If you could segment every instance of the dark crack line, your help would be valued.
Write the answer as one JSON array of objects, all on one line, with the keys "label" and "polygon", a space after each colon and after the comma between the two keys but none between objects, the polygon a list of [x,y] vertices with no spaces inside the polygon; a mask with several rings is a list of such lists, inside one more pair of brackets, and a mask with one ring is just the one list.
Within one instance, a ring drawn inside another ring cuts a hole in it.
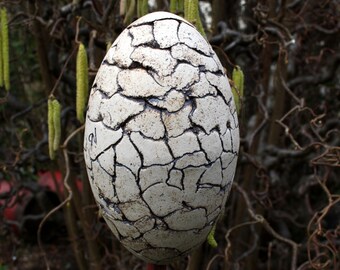
[{"label": "dark crack line", "polygon": [[[178,19],[174,18],[160,18],[152,21],[137,23],[129,26],[128,29],[135,28],[139,26],[146,25],[150,25],[154,27],[154,23],[160,21],[171,20],[175,21],[179,23],[180,26],[181,23],[185,23],[185,21],[183,20]],[[187,23],[186,24],[192,27],[193,26]]]},{"label": "dark crack line", "polygon": [[[162,181],[158,181],[156,182],[155,182],[146,187],[144,191],[141,191],[141,197],[143,198],[145,197],[143,197],[145,192],[150,188],[157,185],[162,184],[164,183]],[[155,213],[154,215],[158,217]]]},{"label": "dark crack line", "polygon": [[[175,163],[181,159],[187,156],[193,155],[197,153],[201,153],[201,152],[205,153],[204,150],[196,150],[192,152],[185,153],[182,155],[178,157],[174,158],[173,162],[174,160],[174,164]],[[198,166],[193,166],[196,167],[202,166],[205,164],[202,164]],[[176,167],[176,169],[181,170],[183,170],[181,169],[180,169]],[[206,160],[209,162],[209,161],[207,158]],[[186,166],[185,168],[182,169],[184,169],[187,168]],[[193,165],[188,165],[191,166]]]},{"label": "dark crack line", "polygon": [[173,160],[175,160],[175,157],[173,152],[169,144],[169,137],[167,129],[165,125],[163,117],[163,113],[161,113],[160,116],[161,122],[164,128],[164,141],[167,148]]},{"label": "dark crack line", "polygon": [[[223,190],[223,185],[208,183],[201,183],[197,185],[197,190],[196,192],[200,190],[215,188],[214,187],[221,189],[219,190]],[[222,180],[222,177],[221,178]]]},{"label": "dark crack line", "polygon": [[[191,63],[178,60],[177,59],[177,63],[174,67],[171,73],[166,76],[161,76],[156,72],[154,73],[150,72],[149,75],[161,86],[165,87],[169,87],[169,85],[162,85],[160,81],[163,79],[161,78],[165,79],[168,77],[172,77],[175,73],[179,65],[183,64],[187,64],[191,66],[197,70],[199,74],[199,69]],[[188,88],[192,85],[198,82],[198,81],[195,80],[191,83],[190,81],[186,86],[185,84],[184,88]],[[156,78],[154,75],[156,74]],[[157,78],[158,75],[159,78]],[[173,85],[172,88],[174,87]]]},{"label": "dark crack line", "polygon": [[134,142],[131,138],[131,135],[132,131],[128,136],[128,138],[131,143],[137,152],[139,156],[141,161],[141,165],[139,169],[138,170],[138,177],[136,178],[137,180],[136,182],[140,189],[141,192],[140,184],[139,186],[139,182],[140,176],[139,178],[140,171],[143,166],[144,162],[144,157],[142,153]]},{"label": "dark crack line", "polygon": [[223,95],[221,90],[215,85],[213,85],[207,78],[208,83],[213,87],[215,88],[217,92],[217,96],[221,97],[226,105],[230,108],[231,104],[231,102],[232,98],[231,98],[228,100],[227,101],[224,95]]},{"label": "dark crack line", "polygon": [[[115,175],[110,173],[102,166],[102,165],[99,161],[100,156],[104,154],[105,151],[101,153],[96,159],[98,163],[102,170],[108,174],[108,175],[113,176]],[[116,154],[114,151],[114,155],[112,161],[114,162]],[[114,147],[112,146],[111,146],[112,148]],[[109,149],[110,148],[106,149],[109,150]]]},{"label": "dark crack line", "polygon": [[[95,87],[96,90],[94,91],[96,92],[98,91],[101,95],[101,100],[106,100],[110,99],[115,93],[114,92],[111,96],[109,95],[103,90],[97,86],[97,83],[95,83],[95,85],[91,88]],[[102,105],[102,101],[101,102]]]},{"label": "dark crack line", "polygon": [[[201,51],[195,48],[193,48],[188,45],[184,42],[179,39],[178,33],[177,31],[177,35],[179,42],[173,45],[168,49],[170,49],[173,47],[178,45],[182,45],[204,57],[213,59],[214,61],[213,55],[213,54],[208,55]],[[201,66],[199,65],[195,66],[190,62],[188,60],[182,59],[177,58],[173,56],[173,55],[170,50],[170,52],[171,56],[175,59],[186,62],[196,67]],[[216,71],[211,71],[211,72],[215,74],[216,73],[221,74],[221,71],[218,64],[217,65],[215,61],[213,62],[215,63],[218,70]],[[204,66],[207,66],[203,64],[202,66],[206,67]],[[206,71],[210,71],[211,70],[208,70]],[[189,55],[188,53],[187,55]]]},{"label": "dark crack line", "polygon": [[224,151],[225,153],[229,153],[233,154],[233,157],[229,162],[226,167],[223,167],[223,163],[222,166],[222,170],[224,170],[228,169],[228,168],[230,165],[234,160],[237,156],[237,154],[232,152],[233,151],[226,152],[228,151]]},{"label": "dark crack line", "polygon": [[117,144],[122,140],[123,136],[120,136],[122,137],[118,139],[115,143],[111,144],[96,155],[94,159],[91,158],[91,155],[89,155],[90,160],[93,161],[99,161],[97,160],[100,155],[101,155],[111,147],[113,147]]},{"label": "dark crack line", "polygon": [[[184,190],[183,180],[184,178],[184,172],[182,170],[174,168],[174,163],[171,169],[170,167],[169,171],[168,169],[168,174],[167,178],[165,182],[168,186],[177,188],[182,191]],[[175,170],[180,172],[181,173],[180,184],[181,182],[181,187],[176,186],[169,183],[171,175],[171,171],[175,171]]]},{"label": "dark crack line", "polygon": [[134,172],[133,172],[131,168],[130,168],[126,165],[122,163],[115,161],[115,165],[118,166],[122,167],[126,169],[130,172],[131,172],[131,173],[135,178],[136,180],[137,176]]}]

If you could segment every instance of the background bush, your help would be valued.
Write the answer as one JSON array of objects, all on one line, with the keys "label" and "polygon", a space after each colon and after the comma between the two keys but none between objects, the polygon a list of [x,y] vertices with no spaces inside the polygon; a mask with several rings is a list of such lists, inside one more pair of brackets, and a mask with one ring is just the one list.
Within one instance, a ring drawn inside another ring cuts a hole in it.
[{"label": "background bush", "polygon": [[[191,256],[171,265],[168,269],[340,269],[340,172],[340,74],[339,70],[340,56],[340,3],[336,0],[305,1],[297,0],[230,0],[200,1],[203,24],[209,41],[220,58],[229,77],[236,64],[245,72],[245,95],[240,116],[241,150],[235,182],[223,216],[217,225],[216,236],[218,246],[215,250],[205,244]],[[135,0],[126,1],[110,0],[74,1],[30,0],[26,1],[2,1],[0,5],[8,10],[11,90],[0,89],[0,180],[10,184],[9,191],[0,190],[0,269],[45,269],[47,264],[53,269],[145,269],[145,264],[134,257],[119,244],[100,217],[90,192],[82,154],[82,126],[76,118],[75,100],[76,94],[76,53],[79,40],[86,46],[89,62],[89,79],[91,84],[107,48],[127,25],[137,17],[137,10],[126,14],[120,5],[124,2],[128,5]],[[48,156],[47,99],[52,93],[61,104],[62,145],[55,160],[51,161]],[[61,181],[65,180],[69,185],[52,193],[38,183],[43,172],[62,171]],[[25,191],[34,197],[15,222],[4,219],[4,210],[14,203],[23,204]],[[150,1],[149,11],[170,9],[168,0]]]}]

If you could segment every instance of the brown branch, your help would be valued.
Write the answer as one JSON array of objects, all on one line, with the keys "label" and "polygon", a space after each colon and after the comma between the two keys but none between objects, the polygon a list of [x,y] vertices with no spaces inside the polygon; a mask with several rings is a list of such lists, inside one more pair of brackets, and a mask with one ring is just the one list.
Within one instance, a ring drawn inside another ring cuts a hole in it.
[{"label": "brown branch", "polygon": [[[50,266],[48,260],[47,255],[43,247],[43,245],[41,239],[41,233],[43,225],[44,225],[48,218],[49,218],[55,213],[63,207],[65,206],[70,208],[69,204],[72,198],[72,190],[68,183],[70,175],[69,158],[67,151],[67,146],[70,140],[79,132],[84,129],[84,126],[81,126],[69,135],[70,136],[66,139],[61,147],[63,150],[64,157],[66,166],[66,171],[63,182],[68,194],[64,201],[63,201],[46,215],[40,223],[38,229],[37,236],[38,234],[38,244],[43,256],[46,267],[49,270]],[[72,240],[76,240],[75,238]]]},{"label": "brown branch", "polygon": [[295,270],[296,269],[298,248],[300,246],[295,242],[294,241],[282,236],[275,231],[268,222],[262,215],[256,214],[252,206],[249,198],[245,190],[240,186],[236,183],[233,183],[233,187],[235,187],[237,191],[241,194],[246,204],[248,213],[253,220],[259,223],[261,223],[268,233],[270,233],[272,236],[280,241],[285,243],[291,246],[292,250],[291,270]]},{"label": "brown branch", "polygon": [[69,62],[70,61],[77,50],[79,48],[75,47],[72,51],[68,58],[66,60],[64,64],[57,80],[55,83],[53,88],[50,93],[50,96],[54,95],[55,90],[56,92],[57,87],[59,84],[63,75],[66,70],[66,68]]},{"label": "brown branch", "polygon": [[[229,261],[230,257],[230,249],[232,245],[230,240],[229,238],[231,233],[235,230],[245,226],[257,224],[259,222],[255,220],[256,221],[250,221],[246,222],[236,225],[229,229],[225,235],[225,238],[227,242],[227,247],[226,247],[224,252],[225,256]],[[258,240],[254,241],[254,244],[251,249],[250,249],[246,252],[245,252],[236,260],[239,261],[244,257],[245,257],[249,254],[254,250],[256,246],[254,245],[258,242],[256,241]],[[254,236],[258,238],[258,236],[255,236],[254,234]]]},{"label": "brown branch", "polygon": [[46,38],[45,29],[41,26],[41,22],[38,22],[37,17],[38,12],[40,7],[39,5],[39,1],[29,1],[29,12],[34,15],[33,16],[33,34],[35,38],[35,40],[37,44],[37,52],[41,74],[44,84],[46,94],[52,88],[53,82],[52,84],[52,79],[49,67],[49,63],[47,53],[47,49],[49,44],[47,44],[48,39]]},{"label": "brown branch", "polygon": [[218,258],[223,258],[225,257],[219,254],[217,254],[213,256],[208,263],[207,268],[206,266],[206,270],[210,270],[211,267],[214,261]]}]

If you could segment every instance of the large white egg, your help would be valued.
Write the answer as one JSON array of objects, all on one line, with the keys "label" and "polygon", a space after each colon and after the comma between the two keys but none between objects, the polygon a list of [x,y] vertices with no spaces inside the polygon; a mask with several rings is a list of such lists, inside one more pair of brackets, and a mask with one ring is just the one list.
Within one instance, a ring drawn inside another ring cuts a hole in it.
[{"label": "large white egg", "polygon": [[237,115],[230,87],[221,63],[209,44],[192,25],[180,17],[166,12],[155,12],[140,18],[125,29],[116,40],[106,55],[99,69],[91,91],[85,125],[84,152],[91,187],[95,198],[109,227],[122,244],[137,256],[149,262],[163,264],[170,262],[189,253],[203,243],[224,206],[234,177],[239,147],[239,132]]}]

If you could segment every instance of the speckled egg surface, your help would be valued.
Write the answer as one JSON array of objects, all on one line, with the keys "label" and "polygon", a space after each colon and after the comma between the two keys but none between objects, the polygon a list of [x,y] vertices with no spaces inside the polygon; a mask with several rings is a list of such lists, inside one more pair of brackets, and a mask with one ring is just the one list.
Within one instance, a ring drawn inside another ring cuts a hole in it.
[{"label": "speckled egg surface", "polygon": [[109,227],[122,244],[137,256],[149,262],[164,264],[187,254],[204,242],[213,225],[223,208],[230,190],[236,167],[239,145],[239,132],[236,111],[228,80],[224,73],[222,65],[211,47],[192,25],[180,17],[166,12],[155,12],[140,18],[125,29],[116,40],[106,55],[99,69],[91,91],[85,125],[84,154],[91,187],[95,198]]}]

